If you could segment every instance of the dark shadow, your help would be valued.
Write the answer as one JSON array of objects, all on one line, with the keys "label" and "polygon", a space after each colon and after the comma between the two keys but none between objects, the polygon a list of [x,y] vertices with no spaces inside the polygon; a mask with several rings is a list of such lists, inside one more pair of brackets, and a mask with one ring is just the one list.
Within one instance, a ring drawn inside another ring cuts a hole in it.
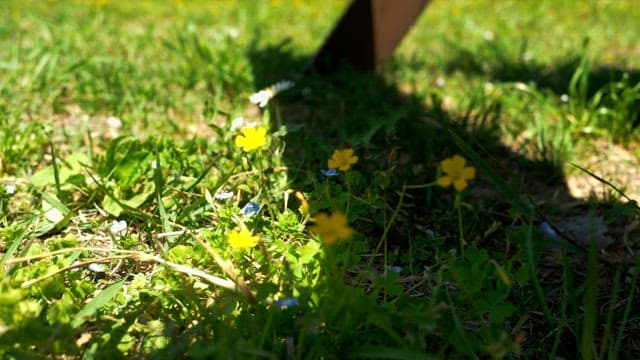
[{"label": "dark shadow", "polygon": [[[497,39],[483,43],[476,49],[468,49],[451,40],[446,41],[448,46],[452,50],[452,54],[443,67],[447,73],[460,72],[473,75],[482,75],[495,82],[515,82],[534,83],[538,88],[552,91],[558,95],[567,94],[571,80],[574,74],[588,58],[589,43],[586,39],[579,50],[573,53],[568,54],[562,60],[549,65],[526,59],[528,42],[525,38],[518,47],[520,50],[518,54],[513,53],[514,44],[507,44],[502,40]],[[586,96],[591,97],[600,89],[609,83],[620,81],[626,78],[629,84],[636,84],[640,82],[640,70],[615,66],[598,65],[586,67],[588,88]],[[418,62],[417,66],[422,66]]]},{"label": "dark shadow", "polygon": [[[415,185],[432,183],[437,176],[437,167],[442,159],[467,152],[458,145],[462,141],[496,173],[490,175],[481,171],[463,198],[466,203],[464,231],[477,237],[468,240],[471,246],[503,252],[507,260],[524,244],[504,244],[515,224],[523,227],[530,221],[536,226],[555,217],[578,213],[585,215],[593,208],[606,213],[620,204],[592,204],[572,197],[568,191],[560,164],[526,158],[500,143],[499,125],[502,106],[501,101],[479,97],[463,112],[450,112],[437,96],[426,99],[399,90],[396,84],[375,74],[358,72],[346,66],[338,71],[324,75],[311,73],[301,76],[309,58],[293,56],[288,44],[284,42],[271,47],[250,49],[255,81],[260,88],[281,80],[292,79],[297,83],[295,88],[278,96],[268,108],[288,129],[284,161],[288,169],[292,188],[307,192],[324,183],[334,181],[320,175],[334,149],[354,148],[360,160],[351,175],[352,190],[368,206],[351,208],[350,219],[371,252],[375,248],[398,201],[403,184]],[[418,255],[410,264],[417,274],[432,264],[439,249],[457,249],[457,219],[451,209],[453,198],[451,189],[427,187],[409,190],[405,195],[394,225],[386,236],[393,263],[407,265],[409,261],[402,255],[412,251]],[[446,70],[485,74],[496,81],[532,81],[559,94],[563,94],[580,59],[575,57],[552,67],[526,63],[503,62],[488,68],[472,53],[460,50],[453,55]],[[623,70],[597,68],[589,75],[594,89],[621,75]],[[333,199],[317,195],[309,201],[315,210],[329,209]],[[576,348],[575,339],[568,335],[558,354],[572,354]],[[584,260],[584,250],[574,244],[554,245],[567,248]],[[537,231],[532,235],[538,247],[550,240]],[[603,266],[600,277],[612,278],[614,267]],[[533,216],[527,217],[517,204],[525,204]],[[531,326],[544,328],[543,319],[537,318]],[[378,195],[369,192],[373,182]],[[640,78],[640,73],[633,72],[631,78]],[[496,186],[495,176],[504,182]],[[553,271],[562,271],[558,262]],[[380,344],[388,344],[382,335]],[[505,193],[505,184],[511,193]],[[373,175],[364,179],[362,174]],[[484,228],[493,223],[492,229]]]}]

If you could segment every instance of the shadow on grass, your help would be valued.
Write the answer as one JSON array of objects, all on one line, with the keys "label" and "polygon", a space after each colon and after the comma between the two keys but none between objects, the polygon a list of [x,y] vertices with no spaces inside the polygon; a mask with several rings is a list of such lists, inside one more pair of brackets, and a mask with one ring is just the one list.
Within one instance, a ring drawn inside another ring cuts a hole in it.
[{"label": "shadow on grass", "polygon": [[[502,106],[499,100],[478,97],[464,112],[448,112],[443,102],[434,92],[428,99],[399,91],[397,85],[377,75],[357,72],[347,67],[327,75],[313,74],[299,75],[309,59],[292,57],[283,45],[251,52],[255,82],[264,86],[285,79],[296,79],[297,87],[279,96],[270,107],[271,116],[289,128],[285,160],[295,184],[303,188],[317,181],[333,150],[352,147],[361,158],[356,168],[367,176],[381,171],[388,177],[389,205],[404,183],[411,185],[425,184],[434,181],[439,162],[443,159],[462,152],[456,144],[461,139],[503,177],[515,193],[530,195],[538,204],[547,202],[553,207],[557,202],[578,201],[571,198],[563,181],[561,165],[544,160],[532,160],[515,153],[500,142],[499,126]],[[437,209],[442,196],[449,196],[450,191],[432,187],[425,190],[411,191],[411,209],[406,215],[423,224],[429,224],[433,208]],[[500,195],[487,174],[481,174],[469,191],[470,198],[486,202],[478,206],[499,207],[503,213],[511,207],[510,200]],[[411,233],[413,226],[404,229]]]},{"label": "shadow on grass", "polygon": [[[588,50],[590,42],[586,39],[582,45],[582,50],[567,55],[561,60],[550,65],[527,59],[527,40],[525,39],[519,46],[498,40],[485,42],[476,49],[468,49],[452,41],[447,41],[453,53],[444,64],[444,68],[447,73],[461,72],[470,75],[482,75],[495,82],[513,82],[534,83],[538,89],[550,90],[559,96],[568,93],[572,79],[577,69],[585,66],[585,60],[589,67],[583,68],[587,73],[586,82],[588,86],[586,96],[590,98],[599,90],[609,84],[620,81],[626,77],[628,84],[634,85],[640,82],[640,70],[625,68],[620,66],[604,65],[591,66]],[[521,49],[518,54],[513,54],[513,48]],[[640,108],[640,103],[634,103],[636,107]]]},{"label": "shadow on grass", "polygon": [[[577,212],[585,216],[590,210],[615,207],[621,204],[595,205],[572,197],[567,188],[560,164],[525,158],[500,142],[499,124],[502,119],[500,99],[477,98],[464,112],[449,112],[436,94],[427,99],[399,91],[398,85],[377,75],[359,73],[347,67],[328,75],[310,74],[304,77],[299,74],[309,59],[293,57],[284,44],[264,49],[254,49],[250,52],[256,84],[263,86],[285,79],[294,79],[297,83],[294,89],[279,96],[269,105],[270,117],[288,128],[284,162],[288,168],[292,187],[310,194],[311,211],[339,210],[340,200],[311,190],[329,188],[342,180],[324,178],[320,173],[334,149],[354,148],[360,160],[349,175],[350,191],[355,199],[349,210],[349,219],[365,243],[364,253],[370,254],[385,239],[390,259],[375,261],[375,272],[386,273],[384,265],[399,265],[409,269],[410,275],[419,274],[432,266],[439,253],[457,249],[459,225],[453,207],[454,197],[451,190],[432,187],[408,190],[398,208],[403,185],[430,184],[436,179],[439,161],[456,154],[484,161],[484,168],[494,172],[488,175],[478,163],[479,173],[463,197],[462,226],[470,248],[486,249],[517,263],[524,261],[524,244],[510,243],[514,229],[530,223],[536,226],[550,218]],[[564,93],[579,59],[573,58],[552,68],[520,63],[502,63],[489,70],[489,76],[500,81],[533,81],[560,94]],[[470,53],[459,52],[448,64],[449,71],[486,72]],[[559,286],[553,273],[562,272],[562,264],[556,263],[543,265],[548,275],[539,275],[545,288]],[[557,354],[574,354],[579,345],[575,337],[565,332],[557,350]],[[591,75],[594,89],[621,74],[597,68]],[[553,326],[538,318],[530,321],[532,330],[542,338],[553,332]],[[577,267],[584,269],[585,261],[584,248],[576,249],[574,244],[567,244],[575,250]],[[545,352],[544,341],[529,343],[531,354]],[[599,275],[608,283],[613,277],[613,268],[603,267]],[[418,284],[416,298],[429,298],[431,291]],[[538,245],[550,240],[535,230],[532,237]],[[395,343],[381,332],[377,345]],[[521,300],[514,300],[523,311],[533,305]],[[399,209],[393,225],[386,229],[394,209]],[[532,290],[521,289],[521,297],[532,299]],[[548,301],[554,308],[560,301]],[[357,346],[346,341],[345,346]],[[640,74],[632,73],[634,80]]]}]

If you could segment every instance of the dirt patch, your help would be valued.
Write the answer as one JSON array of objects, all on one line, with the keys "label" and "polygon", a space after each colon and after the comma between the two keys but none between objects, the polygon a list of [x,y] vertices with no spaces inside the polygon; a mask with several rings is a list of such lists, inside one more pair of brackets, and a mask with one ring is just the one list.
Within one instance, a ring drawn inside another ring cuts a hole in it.
[{"label": "dirt patch", "polygon": [[[591,172],[614,186],[625,193],[628,198],[640,202],[640,159],[630,150],[619,145],[609,144],[604,140],[597,140],[589,147],[602,150],[592,151],[588,156],[576,158],[573,163]],[[590,196],[595,196],[600,199],[621,198],[620,194],[610,186],[589,174],[569,164],[566,169],[566,183],[570,194],[574,197],[580,199],[586,199]]]}]

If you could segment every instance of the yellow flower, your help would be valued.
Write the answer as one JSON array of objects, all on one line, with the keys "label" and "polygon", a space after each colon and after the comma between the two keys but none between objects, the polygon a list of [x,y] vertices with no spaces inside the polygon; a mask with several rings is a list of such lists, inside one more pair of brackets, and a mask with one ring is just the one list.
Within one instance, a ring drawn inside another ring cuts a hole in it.
[{"label": "yellow flower", "polygon": [[344,150],[334,150],[333,155],[332,153],[332,158],[328,160],[328,168],[333,169],[338,169],[342,171],[348,171],[352,166],[358,162],[358,156],[354,156],[354,149],[346,149]]},{"label": "yellow flower", "polygon": [[302,215],[305,216],[309,213],[309,205],[307,201],[302,193],[298,191],[297,190],[294,194],[300,203],[301,204],[299,209]]},{"label": "yellow flower", "polygon": [[334,244],[337,240],[347,240],[352,236],[353,231],[349,226],[347,219],[342,213],[336,212],[332,214],[319,213],[314,216],[315,224],[309,227],[310,231],[319,235],[324,243],[328,245]]},{"label": "yellow flower", "polygon": [[437,185],[447,188],[452,184],[457,192],[462,192],[468,185],[468,180],[474,179],[476,172],[475,168],[471,166],[465,167],[466,163],[466,159],[458,155],[454,155],[453,157],[445,159],[440,163],[440,167],[445,174],[436,180]]},{"label": "yellow flower", "polygon": [[260,239],[260,236],[253,236],[251,232],[246,228],[242,228],[240,231],[236,230],[232,230],[228,235],[228,240],[231,247],[237,249],[242,249],[251,248],[257,245]]},{"label": "yellow flower", "polygon": [[241,131],[242,135],[238,135],[235,139],[235,146],[242,148],[245,152],[249,152],[259,148],[265,145],[266,141],[266,128],[261,126],[259,127],[255,127],[243,128]]}]

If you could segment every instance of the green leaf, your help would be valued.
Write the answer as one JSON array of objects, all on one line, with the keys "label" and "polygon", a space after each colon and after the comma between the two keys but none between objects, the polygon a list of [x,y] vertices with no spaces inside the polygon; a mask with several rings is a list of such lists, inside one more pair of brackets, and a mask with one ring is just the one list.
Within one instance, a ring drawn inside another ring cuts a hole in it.
[{"label": "green leaf", "polygon": [[356,349],[350,349],[348,352],[348,358],[357,359],[400,359],[407,360],[418,359],[422,360],[426,359],[435,358],[426,354],[423,352],[418,352],[407,349],[403,349],[381,346],[366,345]]},{"label": "green leaf", "polygon": [[314,257],[318,252],[320,248],[320,247],[319,243],[315,242],[312,241],[301,247],[300,246],[299,252],[298,252],[300,256],[299,261],[300,264],[306,264],[312,261]]},{"label": "green leaf", "polygon": [[[105,196],[102,202],[102,206],[105,211],[112,215],[117,217],[121,215],[124,210],[123,205],[130,208],[137,209],[154,193],[155,189],[153,183],[147,183],[143,192],[132,197],[128,199],[124,199],[118,198],[116,202],[112,196]],[[117,197],[115,193],[114,193],[113,197]]]},{"label": "green leaf", "polygon": [[[86,164],[90,161],[86,154],[80,153],[73,153],[66,158],[63,166],[59,166],[59,178],[61,183],[67,182],[71,177],[82,174],[83,164]],[[53,165],[50,165],[41,169],[32,175],[30,179],[30,183],[37,188],[43,188],[46,186],[55,184],[55,177]]]},{"label": "green leaf", "polygon": [[41,193],[43,198],[42,203],[42,209],[43,213],[47,220],[58,227],[64,226],[68,221],[72,215],[72,213],[55,195],[47,193]]},{"label": "green leaf", "polygon": [[502,303],[500,304],[496,304],[492,306],[489,316],[491,321],[497,324],[501,323],[507,318],[513,314],[517,310],[512,304],[508,303]]},{"label": "green leaf", "polygon": [[91,316],[97,313],[99,309],[112,299],[117,294],[124,284],[124,279],[112,284],[103,290],[94,298],[85,305],[74,317],[71,323],[72,328],[76,328],[83,324],[87,317]]}]

